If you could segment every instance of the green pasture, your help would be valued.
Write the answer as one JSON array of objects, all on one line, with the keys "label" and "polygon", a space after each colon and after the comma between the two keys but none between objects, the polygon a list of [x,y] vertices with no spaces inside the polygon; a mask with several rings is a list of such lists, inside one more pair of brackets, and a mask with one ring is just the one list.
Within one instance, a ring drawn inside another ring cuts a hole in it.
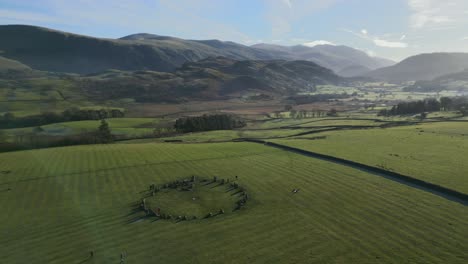
[{"label": "green pasture", "polygon": [[[83,121],[77,121],[57,123],[41,126],[43,132],[37,132],[37,128],[33,127],[9,129],[4,129],[5,134],[11,137],[22,134],[35,132],[44,135],[62,136],[94,131],[100,126],[101,120],[85,120]],[[113,134],[118,135],[139,136],[153,133],[154,129],[158,124],[160,119],[150,118],[109,118],[111,119],[106,119]]]},{"label": "green pasture", "polygon": [[[297,138],[273,140],[275,142],[287,145],[347,159],[401,173],[463,192],[468,193],[468,164],[466,160],[468,153],[468,122],[437,122],[383,129],[349,130],[326,132]],[[310,140],[307,138],[315,138],[321,136],[327,137],[320,140]]]},{"label": "green pasture", "polygon": [[[3,263],[119,263],[121,253],[126,252],[126,263],[461,263],[468,263],[468,211],[466,206],[441,198],[430,193],[399,184],[361,171],[260,145],[247,143],[177,144],[148,143],[80,146],[5,153],[0,154],[0,208],[0,252]],[[206,219],[176,222],[141,218],[143,213],[133,211],[150,184],[160,184],[191,176],[207,177],[217,176],[232,179],[238,176],[238,181],[250,193],[249,203],[239,211]],[[290,191],[295,188],[299,189],[298,194]],[[95,253],[90,259],[90,251]]]}]

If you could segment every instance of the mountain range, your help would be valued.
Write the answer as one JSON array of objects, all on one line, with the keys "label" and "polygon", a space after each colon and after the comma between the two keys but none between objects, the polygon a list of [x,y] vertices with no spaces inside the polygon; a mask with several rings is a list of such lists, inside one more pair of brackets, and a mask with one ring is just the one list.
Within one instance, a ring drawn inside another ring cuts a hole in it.
[{"label": "mountain range", "polygon": [[429,53],[427,54],[421,54],[414,56],[412,56],[392,66],[381,68],[364,74],[365,76],[380,80],[394,82],[402,82],[422,80],[430,80],[449,74],[461,72],[468,68],[468,53]]},{"label": "mountain range", "polygon": [[15,60],[37,70],[86,74],[99,72],[112,69],[132,71],[147,70],[166,72],[172,72],[186,62],[194,62],[210,57],[224,57],[237,60],[305,60],[314,62],[344,76],[355,76],[371,70],[386,66],[392,65],[393,61],[371,57],[364,52],[345,46],[322,45],[313,47],[299,45],[290,47],[265,44],[249,46],[227,41],[213,40],[188,40],[172,37],[141,33],[127,36],[117,39],[104,39],[74,34],[40,27],[23,25],[2,25],[0,29],[0,55],[6,58]]},{"label": "mountain range", "polygon": [[[259,66],[261,61],[266,65],[277,65],[281,60],[282,66],[291,61],[290,67],[294,64],[304,66],[305,60],[331,70],[336,74],[343,77],[351,77],[360,76],[376,80],[392,82],[423,81],[433,80],[445,75],[456,74],[450,79],[452,83],[455,77],[464,79],[468,65],[468,53],[432,53],[415,55],[395,64],[389,60],[370,56],[364,52],[347,46],[321,45],[311,47],[303,45],[285,46],[264,43],[248,46],[229,41],[211,40],[190,40],[173,37],[142,33],[130,35],[117,39],[108,39],[91,37],[34,26],[20,25],[2,25],[0,29],[0,77],[5,78],[25,77],[38,74],[37,70],[46,72],[71,73],[84,75],[105,72],[111,69],[131,72],[144,71],[176,74],[189,63],[199,62],[206,67],[206,61],[222,57],[226,59]],[[311,75],[318,79],[327,80],[339,78],[318,77],[318,73],[328,74],[332,71],[319,70],[315,69]],[[289,80],[289,82],[296,85],[302,81]],[[269,80],[274,82],[274,76],[269,76]],[[214,69],[225,74],[222,69]],[[282,80],[278,83],[288,83]],[[277,83],[269,86],[276,87]]]},{"label": "mountain range", "polygon": [[251,47],[275,53],[284,59],[293,60],[307,60],[312,61],[324,67],[331,69],[339,75],[346,77],[351,77],[361,75],[372,70],[396,64],[393,61],[381,58],[369,56],[367,53],[353,48],[341,45],[337,46],[333,45],[319,45],[311,47],[302,45],[290,46],[284,46],[268,44],[256,44]]},{"label": "mountain range", "polygon": [[289,95],[304,92],[315,91],[315,85],[324,84],[340,84],[346,81],[330,70],[308,61],[286,61],[282,60],[268,61],[239,61],[223,57],[211,57],[197,62],[187,62],[171,73],[148,71],[136,71],[132,72],[126,71],[110,70],[96,74],[72,78],[80,89],[92,98],[105,100],[110,99],[132,98],[140,102],[150,101],[155,102],[179,102],[193,99],[202,100],[225,99],[232,96],[237,97],[250,94],[260,94],[265,98],[270,98],[280,95]]}]

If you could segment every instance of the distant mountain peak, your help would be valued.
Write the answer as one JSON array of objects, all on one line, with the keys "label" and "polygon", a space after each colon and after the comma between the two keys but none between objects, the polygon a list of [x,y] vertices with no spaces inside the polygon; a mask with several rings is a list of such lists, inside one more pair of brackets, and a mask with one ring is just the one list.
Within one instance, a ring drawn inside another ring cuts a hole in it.
[{"label": "distant mountain peak", "polygon": [[263,43],[250,46],[254,48],[275,52],[291,60],[305,60],[312,61],[324,67],[331,69],[336,73],[345,77],[349,77],[361,75],[368,72],[368,71],[396,64],[393,61],[377,57],[371,57],[366,52],[350,47],[343,45],[333,45],[317,42],[316,44],[324,44],[309,46],[303,44],[291,46],[285,46],[274,44],[269,44]]},{"label": "distant mountain peak", "polygon": [[154,34],[146,33],[135,33],[137,34],[132,34],[118,39],[125,40],[161,40],[174,39],[178,39],[173,37],[167,36],[163,36]]},{"label": "distant mountain peak", "polygon": [[321,46],[325,45],[334,46],[338,46],[335,43],[323,40],[316,40],[318,41],[314,41],[301,44],[301,45],[309,47]]}]

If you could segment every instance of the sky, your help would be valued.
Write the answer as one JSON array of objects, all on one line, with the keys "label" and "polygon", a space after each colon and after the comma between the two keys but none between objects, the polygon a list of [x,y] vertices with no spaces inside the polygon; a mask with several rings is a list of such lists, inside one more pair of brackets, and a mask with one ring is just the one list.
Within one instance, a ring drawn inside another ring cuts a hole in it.
[{"label": "sky", "polygon": [[268,43],[282,45],[312,45],[326,44],[351,46],[366,52],[370,55],[388,58],[398,61],[415,54],[433,52],[468,52],[468,0],[98,0],[0,0],[0,24],[25,24],[41,26],[96,37],[117,38],[136,33],[148,33],[172,36],[189,39],[217,39],[251,45],[258,43]]}]

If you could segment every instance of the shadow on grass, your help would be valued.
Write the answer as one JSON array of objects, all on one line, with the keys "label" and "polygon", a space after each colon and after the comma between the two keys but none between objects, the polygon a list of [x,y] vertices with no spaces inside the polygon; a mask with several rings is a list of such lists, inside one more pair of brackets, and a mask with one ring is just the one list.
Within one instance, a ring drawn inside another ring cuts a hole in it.
[{"label": "shadow on grass", "polygon": [[213,186],[212,185],[211,189],[221,186],[225,185],[221,183],[218,184]]},{"label": "shadow on grass", "polygon": [[127,217],[132,216],[142,211],[138,208],[135,208],[131,210],[130,213],[129,213],[126,215]]},{"label": "shadow on grass", "polygon": [[243,192],[244,191],[238,190],[239,191],[235,192],[232,194],[230,195],[232,196],[236,195]]},{"label": "shadow on grass", "polygon": [[92,258],[93,257],[88,256],[88,257],[80,262],[76,263],[79,264],[90,262],[91,262]]},{"label": "shadow on grass", "polygon": [[230,187],[224,192],[227,193],[228,193],[237,189],[238,188]]},{"label": "shadow on grass", "polygon": [[200,185],[205,186],[215,183],[216,182],[211,181],[203,184]]},{"label": "shadow on grass", "polygon": [[126,222],[126,224],[131,224],[140,222],[146,219],[150,218],[150,216],[143,215],[145,216],[140,216],[129,219]]}]

